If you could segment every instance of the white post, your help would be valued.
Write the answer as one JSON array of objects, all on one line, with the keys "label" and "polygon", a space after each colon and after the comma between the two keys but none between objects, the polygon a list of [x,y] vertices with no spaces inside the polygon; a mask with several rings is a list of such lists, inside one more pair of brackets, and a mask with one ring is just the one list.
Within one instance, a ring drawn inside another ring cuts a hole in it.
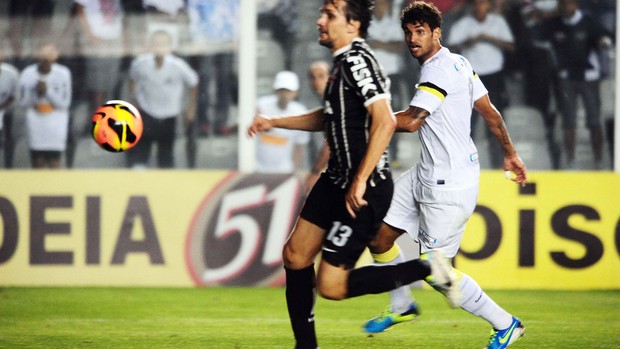
[{"label": "white post", "polygon": [[255,151],[255,144],[253,139],[248,137],[246,131],[251,123],[256,111],[255,104],[256,96],[257,30],[257,13],[255,0],[240,0],[239,33],[239,70],[238,82],[239,89],[238,114],[238,170],[241,172],[254,172],[256,166]]}]

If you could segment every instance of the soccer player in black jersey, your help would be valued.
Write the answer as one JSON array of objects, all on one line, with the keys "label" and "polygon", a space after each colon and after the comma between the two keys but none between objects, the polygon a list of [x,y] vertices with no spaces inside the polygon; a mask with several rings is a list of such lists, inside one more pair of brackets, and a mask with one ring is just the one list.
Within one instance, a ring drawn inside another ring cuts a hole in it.
[{"label": "soccer player in black jersey", "polygon": [[[257,115],[248,130],[249,136],[274,127],[325,132],[330,150],[328,166],[309,194],[295,227],[283,249],[283,258],[286,275],[286,298],[297,349],[317,348],[313,313],[316,290],[325,298],[337,300],[373,293],[380,293],[425,278],[450,294],[455,290],[456,282],[442,253],[438,252],[425,260],[415,260],[396,265],[381,267],[370,266],[354,269],[354,265],[365,248],[376,234],[383,218],[389,207],[393,189],[393,183],[388,163],[387,147],[396,125],[389,102],[388,83],[371,50],[364,40],[372,15],[374,0],[325,0],[317,23],[320,44],[330,49],[334,58],[329,82],[325,91],[323,107],[315,109],[303,115],[273,118]],[[322,259],[315,279],[314,259],[322,249]]]}]

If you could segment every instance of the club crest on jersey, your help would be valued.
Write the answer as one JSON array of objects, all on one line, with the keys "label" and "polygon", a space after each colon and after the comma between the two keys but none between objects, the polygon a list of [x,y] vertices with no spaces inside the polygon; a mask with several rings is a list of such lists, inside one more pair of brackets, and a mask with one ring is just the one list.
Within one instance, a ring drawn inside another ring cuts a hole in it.
[{"label": "club crest on jersey", "polygon": [[346,58],[348,62],[354,64],[351,68],[352,74],[356,82],[358,87],[362,88],[362,94],[366,95],[369,90],[377,90],[377,87],[374,83],[372,78],[371,73],[366,63],[362,57],[358,56],[350,56]]}]

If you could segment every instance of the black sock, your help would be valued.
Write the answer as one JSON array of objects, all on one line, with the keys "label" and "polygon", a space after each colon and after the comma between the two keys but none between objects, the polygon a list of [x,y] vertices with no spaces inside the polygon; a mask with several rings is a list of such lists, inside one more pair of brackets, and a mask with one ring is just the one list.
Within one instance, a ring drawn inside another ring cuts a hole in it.
[{"label": "black sock", "polygon": [[390,291],[404,285],[407,285],[415,281],[425,279],[430,273],[430,265],[425,261],[417,259],[394,265],[380,266],[368,266],[352,270],[349,275],[347,283],[348,289],[347,298],[359,296],[367,294],[377,294]]},{"label": "black sock", "polygon": [[314,306],[316,299],[316,280],[315,276],[314,265],[300,270],[294,270],[285,268],[286,278],[286,297],[288,310],[290,319],[296,342],[295,349],[314,349],[318,347],[315,331],[314,320]]}]

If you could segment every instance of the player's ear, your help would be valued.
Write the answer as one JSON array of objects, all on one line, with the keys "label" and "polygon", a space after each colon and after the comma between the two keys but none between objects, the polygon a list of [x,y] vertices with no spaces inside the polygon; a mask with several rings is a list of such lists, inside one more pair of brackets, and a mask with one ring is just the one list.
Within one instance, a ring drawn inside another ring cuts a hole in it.
[{"label": "player's ear", "polygon": [[361,27],[361,23],[360,21],[351,19],[351,20],[348,21],[347,26],[347,32],[350,33],[359,33],[360,27]]},{"label": "player's ear", "polygon": [[441,39],[442,33],[441,28],[438,27],[433,30],[433,37],[436,39]]}]

